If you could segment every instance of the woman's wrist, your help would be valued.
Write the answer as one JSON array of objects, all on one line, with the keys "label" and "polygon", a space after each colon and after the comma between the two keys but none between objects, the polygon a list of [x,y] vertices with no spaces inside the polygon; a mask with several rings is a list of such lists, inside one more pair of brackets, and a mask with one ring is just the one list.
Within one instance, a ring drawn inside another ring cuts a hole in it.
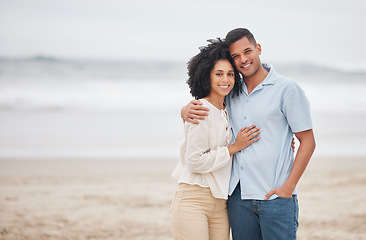
[{"label": "woman's wrist", "polygon": [[235,143],[233,143],[233,144],[228,146],[228,150],[230,155],[231,156],[240,150],[236,147]]}]

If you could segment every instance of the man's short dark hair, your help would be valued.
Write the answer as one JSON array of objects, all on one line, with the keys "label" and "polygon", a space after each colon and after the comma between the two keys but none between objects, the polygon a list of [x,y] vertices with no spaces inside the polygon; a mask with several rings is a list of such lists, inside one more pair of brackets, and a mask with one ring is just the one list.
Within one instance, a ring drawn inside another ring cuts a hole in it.
[{"label": "man's short dark hair", "polygon": [[253,35],[248,29],[244,28],[237,28],[228,32],[225,39],[225,43],[226,43],[228,47],[233,43],[243,38],[244,37],[246,37],[249,41],[250,42],[255,45],[257,44],[255,39]]},{"label": "man's short dark hair", "polygon": [[239,73],[235,67],[235,64],[224,41],[219,38],[215,40],[215,39],[208,40],[209,44],[206,46],[200,48],[200,53],[191,58],[187,66],[189,78],[187,82],[190,88],[190,92],[195,99],[203,98],[208,96],[211,90],[210,85],[210,76],[211,72],[214,68],[215,64],[220,60],[224,59],[229,61],[234,70],[235,82],[234,87],[232,91],[234,92],[233,96],[238,95],[242,88],[242,84],[241,82]]}]

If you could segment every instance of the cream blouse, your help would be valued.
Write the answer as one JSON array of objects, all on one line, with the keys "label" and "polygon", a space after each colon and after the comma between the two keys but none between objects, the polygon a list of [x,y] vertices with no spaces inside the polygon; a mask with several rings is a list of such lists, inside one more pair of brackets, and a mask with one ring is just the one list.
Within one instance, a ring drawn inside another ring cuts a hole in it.
[{"label": "cream blouse", "polygon": [[204,106],[210,109],[209,115],[203,120],[198,120],[200,124],[194,124],[186,122],[184,126],[184,130],[185,138],[180,150],[180,160],[172,175],[177,178],[179,183],[184,183],[194,185],[198,185],[202,187],[209,187],[212,193],[215,198],[227,199],[231,171],[232,161],[227,146],[231,144],[233,138],[229,118],[226,109],[220,110],[215,107],[205,99],[200,99]]}]

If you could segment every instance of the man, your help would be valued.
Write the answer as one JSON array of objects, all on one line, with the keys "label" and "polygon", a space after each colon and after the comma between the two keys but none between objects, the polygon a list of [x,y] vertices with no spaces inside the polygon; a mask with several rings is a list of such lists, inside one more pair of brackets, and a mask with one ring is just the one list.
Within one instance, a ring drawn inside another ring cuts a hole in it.
[{"label": "man", "polygon": [[[238,96],[227,95],[226,102],[231,120],[234,137],[242,127],[256,124],[261,130],[261,139],[242,151],[236,153],[234,157],[229,189],[228,212],[234,240],[257,239],[272,240],[276,239],[283,240],[296,239],[298,221],[297,184],[306,168],[315,148],[315,142],[312,127],[309,104],[302,89],[292,80],[276,73],[273,67],[267,64],[262,65],[260,57],[262,49],[248,29],[240,28],[232,30],[228,33],[225,40],[236,67],[243,77],[243,92]],[[195,119],[201,119],[206,115],[205,108],[201,107],[199,101],[193,101],[182,109],[182,119],[196,123]],[[294,134],[300,143],[295,159],[290,145]]]}]

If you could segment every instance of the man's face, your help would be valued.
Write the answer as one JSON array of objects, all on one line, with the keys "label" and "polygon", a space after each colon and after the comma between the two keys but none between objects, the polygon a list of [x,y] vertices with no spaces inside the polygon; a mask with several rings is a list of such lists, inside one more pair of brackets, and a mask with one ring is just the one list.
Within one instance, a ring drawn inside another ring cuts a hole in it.
[{"label": "man's face", "polygon": [[261,47],[258,43],[256,45],[252,43],[245,37],[244,37],[239,40],[231,44],[229,47],[230,54],[234,61],[237,69],[244,77],[248,78],[252,76],[257,72],[261,65],[261,62],[259,56],[261,53]]}]

